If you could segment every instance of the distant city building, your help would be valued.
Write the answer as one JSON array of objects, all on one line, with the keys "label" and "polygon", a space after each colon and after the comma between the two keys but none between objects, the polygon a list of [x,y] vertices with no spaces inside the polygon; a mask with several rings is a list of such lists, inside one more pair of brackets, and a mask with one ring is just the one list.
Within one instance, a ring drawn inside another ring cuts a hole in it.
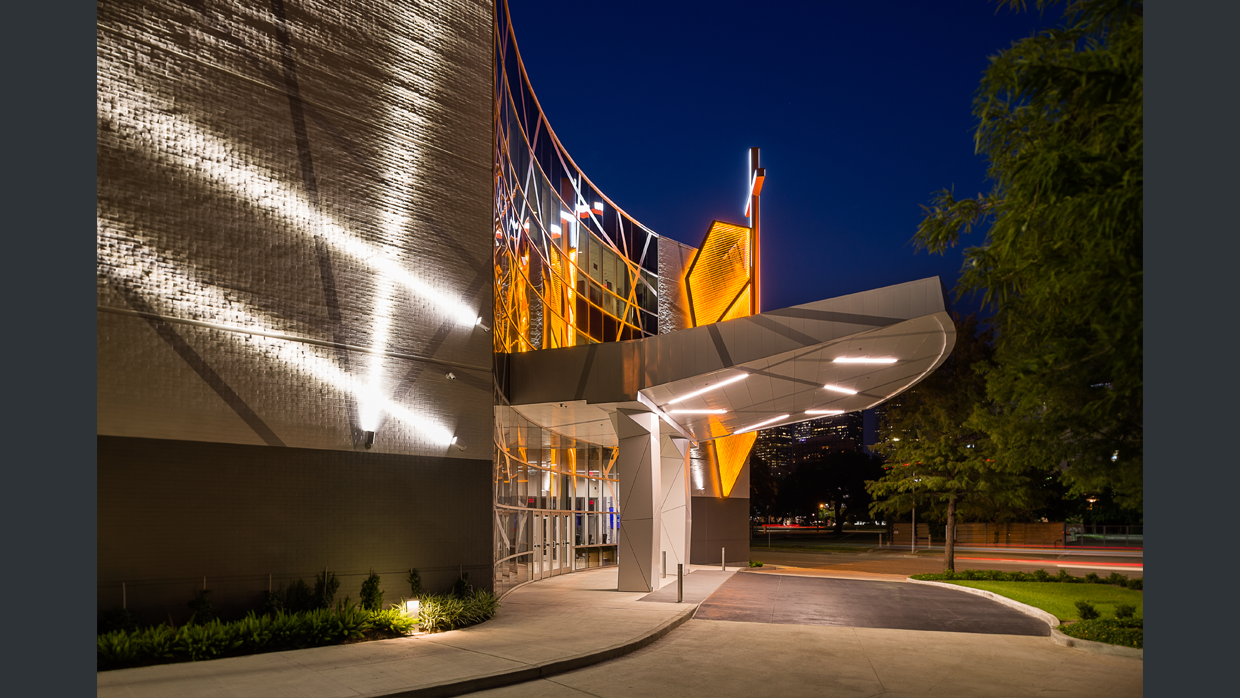
[{"label": "distant city building", "polygon": [[800,423],[775,427],[761,432],[751,453],[770,465],[776,473],[783,472],[795,465],[822,457],[832,452],[845,451],[856,451],[862,447],[864,430],[862,412],[850,412],[841,415],[831,416]]}]

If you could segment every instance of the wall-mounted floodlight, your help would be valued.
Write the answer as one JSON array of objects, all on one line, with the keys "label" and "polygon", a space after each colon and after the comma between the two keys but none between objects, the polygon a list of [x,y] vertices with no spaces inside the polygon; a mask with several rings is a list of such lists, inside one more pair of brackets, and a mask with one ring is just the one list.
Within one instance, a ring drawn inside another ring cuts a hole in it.
[{"label": "wall-mounted floodlight", "polygon": [[700,395],[717,389],[745,378],[750,374],[742,373],[707,387],[682,396],[668,402],[668,406]]},{"label": "wall-mounted floodlight", "polygon": [[685,409],[679,409],[677,410],[670,410],[668,414],[726,414],[728,410],[722,409],[703,409],[699,410]]},{"label": "wall-mounted floodlight", "polygon": [[833,360],[837,363],[849,363],[872,364],[891,364],[897,362],[897,358],[884,357],[880,358],[868,357],[839,357]]},{"label": "wall-mounted floodlight", "polygon": [[846,388],[837,385],[829,384],[823,387],[827,390],[852,395],[856,395],[857,391]]},{"label": "wall-mounted floodlight", "polygon": [[758,429],[764,426],[780,421],[789,417],[789,414],[784,414],[753,425],[748,426],[733,432],[733,435],[739,434]]},{"label": "wall-mounted floodlight", "polygon": [[449,380],[456,380],[456,376],[453,372],[449,372],[444,376]]},{"label": "wall-mounted floodlight", "polygon": [[837,415],[842,414],[846,411],[842,410],[807,410],[804,414],[811,415]]},{"label": "wall-mounted floodlight", "polygon": [[370,449],[373,447],[375,439],[375,431],[366,431],[364,434],[364,449]]}]

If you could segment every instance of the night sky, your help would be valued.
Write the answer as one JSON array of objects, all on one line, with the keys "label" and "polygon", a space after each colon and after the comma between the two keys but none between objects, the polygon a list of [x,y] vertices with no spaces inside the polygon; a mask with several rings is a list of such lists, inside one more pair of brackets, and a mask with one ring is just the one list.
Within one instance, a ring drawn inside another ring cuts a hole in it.
[{"label": "night sky", "polygon": [[[974,154],[972,98],[990,56],[1054,22],[1058,14],[1018,13],[983,0],[940,2],[691,2],[632,0],[611,5],[553,0],[508,0],[518,43],[534,89],[554,130],[583,171],[618,206],[656,232],[697,247],[712,218],[742,224],[749,146],[760,146],[767,176],[762,199],[763,310],[771,310],[936,275],[953,290],[962,261],[960,247],[942,256],[915,251],[910,241],[921,218],[921,208],[938,189],[953,188],[960,197],[988,190],[984,159]],[[967,296],[954,307],[967,313],[979,305]],[[981,242],[976,231],[967,245]]]}]

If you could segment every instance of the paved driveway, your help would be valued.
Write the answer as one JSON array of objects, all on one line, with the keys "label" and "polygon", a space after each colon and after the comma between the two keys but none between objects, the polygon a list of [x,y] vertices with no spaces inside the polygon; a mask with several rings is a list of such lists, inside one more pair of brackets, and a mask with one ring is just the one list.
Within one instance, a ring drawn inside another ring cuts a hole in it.
[{"label": "paved driveway", "polygon": [[869,628],[1040,636],[1049,636],[1050,630],[1046,623],[986,598],[942,588],[899,582],[842,579],[740,572],[728,579],[699,607],[694,619],[705,620],[802,625],[824,625]]}]

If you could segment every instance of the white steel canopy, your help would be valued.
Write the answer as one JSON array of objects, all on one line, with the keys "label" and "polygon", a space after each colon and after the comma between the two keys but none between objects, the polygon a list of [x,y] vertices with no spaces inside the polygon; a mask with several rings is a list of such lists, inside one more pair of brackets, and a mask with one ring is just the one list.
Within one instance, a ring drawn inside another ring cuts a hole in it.
[{"label": "white steel canopy", "polygon": [[510,355],[510,403],[533,421],[570,436],[604,444],[616,444],[610,416],[618,409],[656,412],[673,431],[699,442],[740,432],[819,418],[825,414],[862,410],[878,405],[917,383],[943,362],[955,344],[955,332],[941,282],[935,277],[633,341],[565,348]]}]

